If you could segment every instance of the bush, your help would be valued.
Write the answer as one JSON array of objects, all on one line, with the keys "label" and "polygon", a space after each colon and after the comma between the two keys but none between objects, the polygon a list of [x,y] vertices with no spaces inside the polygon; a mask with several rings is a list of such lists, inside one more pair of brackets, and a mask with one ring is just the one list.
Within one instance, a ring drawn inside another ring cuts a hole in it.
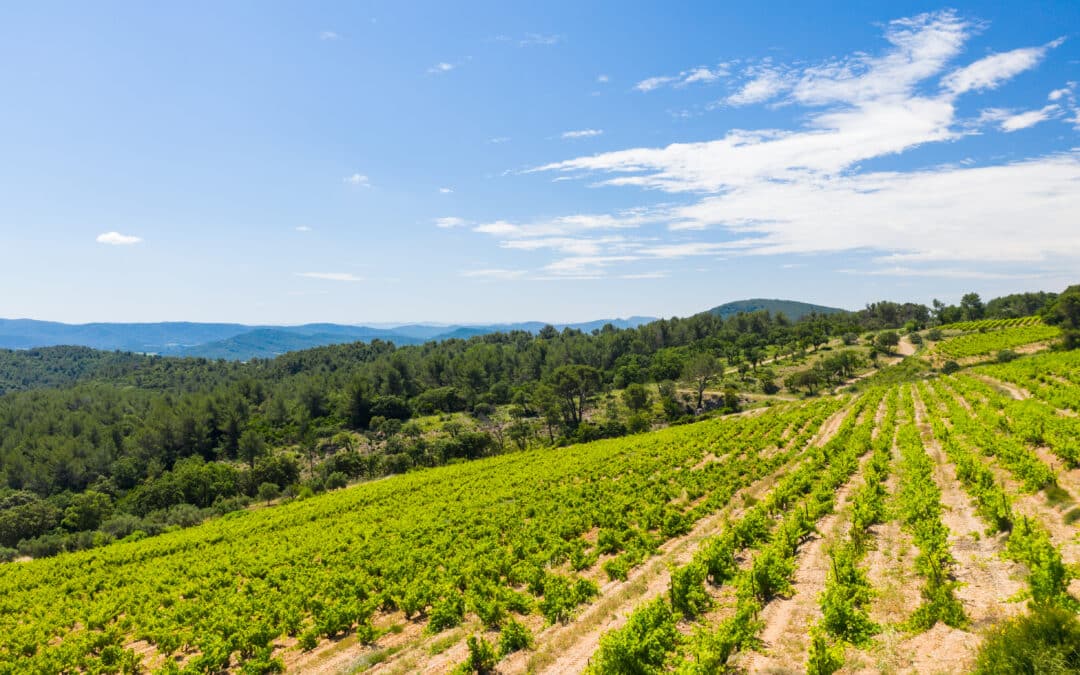
[{"label": "bush", "polygon": [[680,639],[675,616],[663,598],[658,598],[635,610],[624,627],[604,635],[590,671],[599,675],[661,672],[668,653],[676,646]]},{"label": "bush", "polygon": [[1080,671],[1080,622],[1072,612],[1056,607],[1045,607],[1026,615],[1013,618],[991,629],[986,636],[979,651],[974,672],[979,674],[1028,673],[1052,674],[1063,673],[1075,673]]},{"label": "bush", "polygon": [[345,474],[339,471],[335,471],[328,475],[325,482],[325,488],[328,490],[343,488],[347,485],[347,478]]},{"label": "bush", "polygon": [[941,369],[944,374],[952,374],[960,370],[959,364],[956,361],[950,360],[944,363]]},{"label": "bush", "polygon": [[456,592],[452,592],[451,594],[435,602],[431,610],[428,626],[428,632],[437,633],[447,629],[455,627],[460,624],[464,616],[465,604],[463,596]]},{"label": "bush", "polygon": [[499,655],[502,657],[514,652],[532,648],[533,644],[533,638],[530,631],[526,626],[511,618],[503,628],[500,634],[499,641]]},{"label": "bush", "polygon": [[1003,349],[997,353],[997,362],[1002,363],[1007,363],[1019,358],[1019,354],[1012,350],[1008,349]]},{"label": "bush", "polygon": [[466,640],[469,651],[469,659],[456,669],[456,673],[474,673],[481,675],[494,672],[497,660],[494,648],[484,637],[471,636]]}]

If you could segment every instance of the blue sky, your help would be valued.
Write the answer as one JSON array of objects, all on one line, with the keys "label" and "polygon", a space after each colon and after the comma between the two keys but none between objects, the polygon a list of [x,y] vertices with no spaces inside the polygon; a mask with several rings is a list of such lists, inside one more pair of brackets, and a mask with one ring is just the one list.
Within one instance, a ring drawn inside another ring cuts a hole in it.
[{"label": "blue sky", "polygon": [[878,299],[955,300],[971,289],[988,296],[1022,290],[1057,290],[1080,279],[1080,2],[940,4],[918,3],[685,3],[469,3],[8,3],[0,7],[0,247],[0,316],[72,321],[218,320],[250,323],[571,320],[632,315],[684,315],[744,297],[783,297],[853,308]]}]

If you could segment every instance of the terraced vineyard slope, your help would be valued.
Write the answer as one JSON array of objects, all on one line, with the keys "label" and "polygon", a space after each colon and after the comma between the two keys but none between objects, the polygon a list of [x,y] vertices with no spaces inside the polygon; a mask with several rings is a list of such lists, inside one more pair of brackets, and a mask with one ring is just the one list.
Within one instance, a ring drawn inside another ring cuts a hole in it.
[{"label": "terraced vineyard slope", "polygon": [[1080,560],[1075,524],[1080,518],[1080,354],[1049,353],[839,397],[827,397],[635,436],[557,449],[524,452],[399,476],[268,509],[237,513],[189,530],[0,568],[0,672],[453,672],[649,672],[714,673],[732,669],[828,672],[922,672],[968,670],[987,631],[1004,619],[1042,608],[1076,609],[1073,571]]}]

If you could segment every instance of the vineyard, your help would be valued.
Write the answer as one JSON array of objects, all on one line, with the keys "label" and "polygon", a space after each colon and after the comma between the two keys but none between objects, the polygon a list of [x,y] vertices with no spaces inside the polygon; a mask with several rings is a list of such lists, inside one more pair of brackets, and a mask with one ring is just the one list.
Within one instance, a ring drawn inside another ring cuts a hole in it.
[{"label": "vineyard", "polygon": [[1056,327],[1037,324],[1027,326],[1002,328],[994,331],[968,333],[944,340],[935,347],[936,354],[947,359],[958,360],[992,355],[1004,350],[1009,350],[1026,345],[1052,340],[1060,336],[1060,330]]},{"label": "vineyard", "polygon": [[[1076,610],[1074,571],[1080,557],[1075,524],[1080,518],[1080,360],[1076,353],[1047,353],[924,380],[776,406],[746,414],[576,446],[522,452],[401,475],[270,508],[237,512],[197,527],[42,560],[0,566],[0,672],[453,672],[709,673],[784,668],[820,673],[957,671],[975,668],[980,642],[1003,620],[1037,611]],[[1045,326],[1028,326],[963,337],[1023,336],[1041,341]]]},{"label": "vineyard", "polygon": [[972,321],[965,321],[946,324],[938,328],[943,331],[975,331],[994,330],[1007,328],[1026,327],[1041,325],[1042,321],[1039,316],[1028,316],[1015,318],[999,319],[984,319]]}]

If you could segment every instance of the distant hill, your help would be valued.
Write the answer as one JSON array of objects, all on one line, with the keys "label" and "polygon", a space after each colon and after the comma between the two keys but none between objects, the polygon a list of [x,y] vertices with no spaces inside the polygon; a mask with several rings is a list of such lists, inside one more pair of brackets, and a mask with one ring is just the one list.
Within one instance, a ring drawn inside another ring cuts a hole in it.
[{"label": "distant hill", "polygon": [[[522,330],[535,333],[546,325],[543,321],[500,324],[443,326],[416,324],[393,327],[375,327],[322,323],[293,326],[254,326],[239,324],[176,322],[148,323],[110,323],[72,324],[24,319],[0,319],[0,349],[29,349],[57,346],[77,346],[105,350],[236,360],[273,357],[287,352],[335,344],[379,339],[400,346],[457,338],[464,339],[500,331]],[[568,327],[590,332],[609,323],[619,328],[633,327],[656,320],[650,317],[631,317],[627,319],[600,320],[573,324],[554,324],[557,329]]]},{"label": "distant hill", "polygon": [[811,313],[826,314],[833,314],[848,311],[843,309],[818,305],[796,301],[776,299],[759,299],[742,300],[726,303],[708,310],[712,314],[726,318],[741,313],[748,313],[760,311],[767,311],[774,315],[782,312],[789,319],[795,321]]},{"label": "distant hill", "polygon": [[215,359],[246,360],[253,358],[272,358],[288,352],[335,344],[360,341],[369,342],[376,339],[392,342],[399,346],[423,343],[423,339],[413,338],[378,329],[359,329],[351,331],[343,331],[308,333],[278,328],[260,328],[222,340],[183,349],[177,355]]}]

